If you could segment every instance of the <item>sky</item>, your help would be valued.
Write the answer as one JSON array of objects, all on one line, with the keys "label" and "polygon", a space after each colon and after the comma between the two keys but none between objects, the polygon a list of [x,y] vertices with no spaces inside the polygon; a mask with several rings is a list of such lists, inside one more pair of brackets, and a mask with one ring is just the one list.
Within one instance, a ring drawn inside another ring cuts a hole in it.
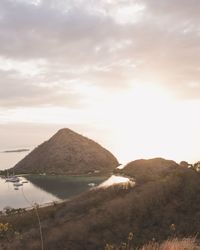
[{"label": "sky", "polygon": [[95,140],[108,149],[123,163],[140,158],[162,157],[178,161],[185,160],[192,162],[200,161],[200,115],[200,0],[194,0],[55,0],[0,0],[0,149],[36,146],[51,136],[60,128],[67,127]]}]

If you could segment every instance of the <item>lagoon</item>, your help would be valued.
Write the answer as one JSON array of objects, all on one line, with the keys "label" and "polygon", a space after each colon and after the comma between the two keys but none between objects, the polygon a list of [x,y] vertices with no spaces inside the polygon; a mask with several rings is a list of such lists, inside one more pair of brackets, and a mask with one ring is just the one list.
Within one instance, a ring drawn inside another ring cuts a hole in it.
[{"label": "lagoon", "polygon": [[[20,177],[21,181],[28,181],[25,183],[16,190],[12,182],[6,182],[4,178],[0,177],[0,211],[7,207],[16,208],[26,208],[30,207],[35,203],[42,205],[46,205],[53,202],[61,202],[72,198],[77,195],[89,190],[95,186],[106,187],[112,185],[116,183],[125,183],[129,181],[129,179],[124,177],[116,176],[70,176],[44,175],[25,175]],[[30,152],[16,152],[6,153],[1,151],[0,156],[0,170],[4,170],[12,167],[19,161],[26,156]]]},{"label": "lagoon", "polygon": [[16,208],[24,208],[31,207],[35,203],[42,205],[48,204],[48,203],[64,201],[91,189],[90,183],[95,183],[96,186],[104,181],[109,177],[105,177],[69,176],[53,176],[29,175],[25,175],[27,176],[20,177],[21,181],[28,181],[28,183],[24,183],[20,188],[19,186],[17,191],[12,182],[6,182],[4,178],[0,178],[0,211],[7,207]]},{"label": "lagoon", "polygon": [[[58,202],[70,199],[75,196],[80,194],[90,189],[91,189],[90,183],[95,183],[95,185],[98,185],[107,179],[108,177],[77,176],[68,176],[30,175],[20,176],[21,181],[28,181],[28,183],[24,183],[22,187],[18,187],[18,190],[15,190],[13,183],[4,181],[6,180],[0,177],[0,210],[2,210],[6,207],[19,208],[24,208],[31,207],[33,203],[38,203],[36,204],[42,205],[53,202]],[[13,152],[7,153],[2,150],[0,153],[0,170],[4,170],[12,167],[19,161],[26,156],[30,152]]]}]

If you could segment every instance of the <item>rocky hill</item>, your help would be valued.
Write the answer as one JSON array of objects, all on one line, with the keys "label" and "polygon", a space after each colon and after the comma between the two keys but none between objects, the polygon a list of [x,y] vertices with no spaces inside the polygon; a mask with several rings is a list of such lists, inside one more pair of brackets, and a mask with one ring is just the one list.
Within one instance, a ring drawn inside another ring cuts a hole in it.
[{"label": "rocky hill", "polygon": [[35,149],[22,160],[14,166],[12,170],[16,173],[32,173],[39,174],[37,173],[56,174],[72,174],[76,175],[83,174],[105,174],[111,172],[119,165],[117,159],[107,150],[101,146],[97,143],[69,129],[61,129],[52,137],[47,141],[42,144]]}]

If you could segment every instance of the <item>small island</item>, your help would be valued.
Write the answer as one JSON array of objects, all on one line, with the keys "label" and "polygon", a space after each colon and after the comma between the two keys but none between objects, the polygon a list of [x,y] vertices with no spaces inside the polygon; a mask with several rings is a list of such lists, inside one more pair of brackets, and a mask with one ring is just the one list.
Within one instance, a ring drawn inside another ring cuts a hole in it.
[{"label": "small island", "polygon": [[1,152],[3,153],[16,153],[27,152],[31,150],[29,149],[16,149],[12,150],[7,150]]}]

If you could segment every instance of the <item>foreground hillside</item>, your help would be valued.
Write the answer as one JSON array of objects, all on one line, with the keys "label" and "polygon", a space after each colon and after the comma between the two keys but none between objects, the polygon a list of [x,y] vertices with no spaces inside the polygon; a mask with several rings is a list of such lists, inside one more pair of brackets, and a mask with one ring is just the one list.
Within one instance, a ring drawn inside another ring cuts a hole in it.
[{"label": "foreground hillside", "polygon": [[95,142],[83,136],[76,133],[69,129],[61,129],[51,138],[47,141],[42,144],[35,149],[15,166],[12,170],[16,173],[37,173],[60,174],[90,174],[94,173],[103,174],[111,172],[119,165],[117,159],[107,150]]},{"label": "foreground hillside", "polygon": [[[171,160],[166,160],[162,158],[153,158],[155,159],[143,160],[145,159],[137,160],[133,161],[129,163],[122,169],[117,169],[116,168],[115,173],[122,175],[126,175],[133,178],[136,178],[138,184],[143,184],[146,182],[151,181],[155,181],[158,179],[162,178],[167,175],[176,170],[180,169],[180,165],[175,162]],[[185,169],[187,168],[186,166]]]},{"label": "foreground hillside", "polygon": [[[159,158],[147,161],[142,160],[131,163],[121,171],[121,174],[129,175],[136,179],[136,186],[124,189],[122,186],[114,186],[107,189],[95,189],[80,196],[68,202],[39,210],[43,231],[44,249],[55,250],[67,249],[74,250],[82,249],[87,250],[104,249],[106,244],[114,246],[118,246],[123,242],[127,242],[127,237],[132,231],[133,235],[132,244],[134,248],[144,245],[153,239],[157,242],[161,242],[171,237],[177,237],[179,238],[198,235],[200,231],[200,176],[196,171],[179,165],[172,161],[167,161]],[[16,232],[20,232],[18,236],[11,236],[10,244],[6,242],[6,249],[28,249],[41,249],[41,244],[37,218],[33,210],[17,216],[2,217],[1,221],[10,223]]]}]

